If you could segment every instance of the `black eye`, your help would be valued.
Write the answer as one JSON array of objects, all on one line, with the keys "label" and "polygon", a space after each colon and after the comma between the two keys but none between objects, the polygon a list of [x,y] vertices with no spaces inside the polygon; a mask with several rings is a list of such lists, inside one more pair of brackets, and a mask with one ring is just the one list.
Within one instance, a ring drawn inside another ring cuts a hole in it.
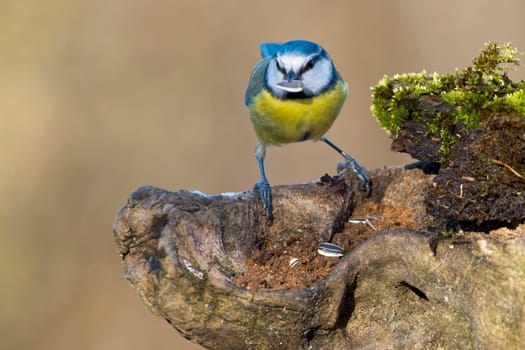
[{"label": "black eye", "polygon": [[276,60],[276,66],[279,71],[283,74],[285,74],[286,73],[284,68],[278,60]]},{"label": "black eye", "polygon": [[303,73],[313,68],[314,66],[314,62],[313,60],[309,60],[305,65],[303,68]]}]

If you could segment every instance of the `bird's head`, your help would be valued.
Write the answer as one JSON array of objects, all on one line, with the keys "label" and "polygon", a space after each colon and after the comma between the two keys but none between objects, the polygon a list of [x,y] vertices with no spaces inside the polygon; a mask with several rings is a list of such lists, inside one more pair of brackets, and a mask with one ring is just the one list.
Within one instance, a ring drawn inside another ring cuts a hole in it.
[{"label": "bird's head", "polygon": [[297,40],[279,44],[264,44],[261,48],[262,53],[271,53],[272,57],[268,65],[265,76],[265,83],[267,88],[275,95],[280,98],[306,98],[315,96],[330,88],[334,83],[338,76],[331,59],[327,52],[320,46],[312,42],[301,40]]}]

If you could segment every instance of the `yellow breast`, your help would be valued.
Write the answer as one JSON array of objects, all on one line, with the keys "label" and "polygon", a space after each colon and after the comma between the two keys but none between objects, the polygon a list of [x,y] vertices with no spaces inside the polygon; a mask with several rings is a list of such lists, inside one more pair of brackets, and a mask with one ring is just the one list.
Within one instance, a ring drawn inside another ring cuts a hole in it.
[{"label": "yellow breast", "polygon": [[340,80],[332,89],[312,98],[304,99],[278,99],[265,90],[254,97],[249,107],[250,117],[259,141],[264,144],[279,144],[311,140],[317,140],[327,132],[337,117],[342,107],[348,93],[347,84]]}]

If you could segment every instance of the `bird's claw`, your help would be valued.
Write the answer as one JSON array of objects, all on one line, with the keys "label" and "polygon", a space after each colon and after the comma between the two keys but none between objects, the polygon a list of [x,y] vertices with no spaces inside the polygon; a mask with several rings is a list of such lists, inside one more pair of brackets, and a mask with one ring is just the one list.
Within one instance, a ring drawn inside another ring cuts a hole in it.
[{"label": "bird's claw", "polygon": [[370,179],[364,170],[363,168],[359,169],[363,172],[359,172],[355,173],[359,180],[362,188],[365,192],[367,196],[370,195],[371,189],[371,181]]},{"label": "bird's claw", "polygon": [[363,167],[353,159],[352,159],[345,162],[339,163],[338,169],[341,168],[349,168],[356,176],[360,182],[360,187],[363,189],[367,196],[371,193],[371,181]]},{"label": "bird's claw", "polygon": [[268,219],[268,220],[272,221],[273,219],[273,212],[272,199],[271,188],[268,182],[261,182],[263,181],[255,183],[255,188],[258,189],[261,200],[263,204],[263,208]]}]

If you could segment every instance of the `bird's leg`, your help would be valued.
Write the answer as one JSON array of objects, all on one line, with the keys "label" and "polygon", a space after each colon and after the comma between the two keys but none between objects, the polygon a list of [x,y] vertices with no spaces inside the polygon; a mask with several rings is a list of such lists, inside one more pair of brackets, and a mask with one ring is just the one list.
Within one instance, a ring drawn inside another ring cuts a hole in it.
[{"label": "bird's leg", "polygon": [[326,137],[322,136],[320,139],[331,147],[344,157],[346,161],[346,165],[350,168],[360,181],[362,187],[363,187],[367,194],[369,194],[371,189],[371,182],[363,167],[351,156],[345,152],[336,145]]},{"label": "bird's leg", "polygon": [[272,201],[271,188],[265,174],[264,164],[265,152],[265,144],[258,143],[256,147],[255,155],[259,165],[261,178],[261,181],[256,183],[255,186],[258,190],[263,204],[263,208],[269,221],[273,221],[273,210]]}]

